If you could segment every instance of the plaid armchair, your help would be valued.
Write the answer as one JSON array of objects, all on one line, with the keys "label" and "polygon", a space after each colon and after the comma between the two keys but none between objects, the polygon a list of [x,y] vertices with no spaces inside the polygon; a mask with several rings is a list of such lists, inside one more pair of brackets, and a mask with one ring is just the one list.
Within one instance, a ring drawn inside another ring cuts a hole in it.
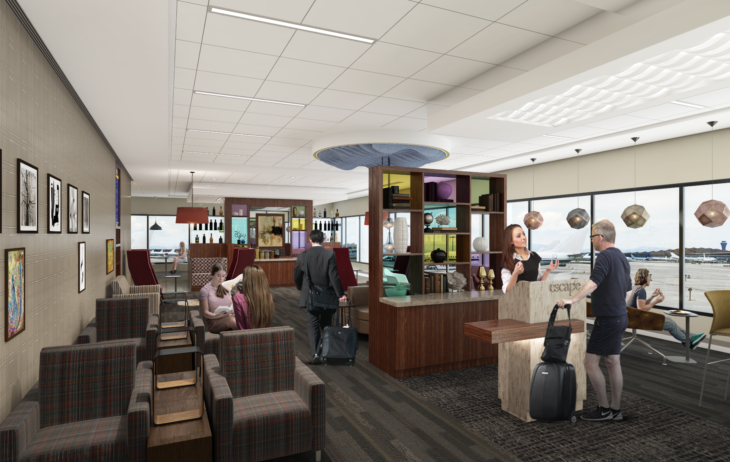
[{"label": "plaid armchair", "polygon": [[220,334],[215,334],[208,331],[198,309],[190,311],[190,316],[196,335],[196,345],[201,346],[206,355],[210,354],[218,356],[218,354],[220,339]]},{"label": "plaid armchair", "polygon": [[136,367],[136,345],[128,340],[95,345],[80,345],[44,348],[41,352],[39,381],[0,426],[0,462],[35,461],[146,461],[146,450],[150,427],[150,398],[152,391],[152,362],[141,363]]},{"label": "plaid armchair", "polygon": [[160,285],[130,286],[126,277],[121,275],[116,277],[112,282],[112,298],[137,298],[141,296],[148,297],[150,301],[149,305],[151,314],[159,314],[161,287]]},{"label": "plaid armchair", "polygon": [[320,460],[325,438],[325,383],[294,356],[294,330],[290,327],[273,328],[223,332],[220,336],[220,360],[211,354],[205,356],[205,399],[212,429],[214,461],[261,461],[312,450],[316,452],[316,461]]},{"label": "plaid armchair", "polygon": [[137,361],[147,361],[152,359],[156,349],[156,338],[159,328],[159,316],[149,314],[149,298],[145,297],[138,298],[124,298],[96,299],[96,316],[81,333],[77,340],[77,344],[84,344],[104,342],[115,340],[132,339],[137,347]]},{"label": "plaid armchair", "polygon": [[191,289],[193,292],[198,291],[211,280],[211,276],[210,272],[212,267],[215,263],[219,263],[223,266],[224,270],[228,271],[228,258],[217,258],[191,258]]}]

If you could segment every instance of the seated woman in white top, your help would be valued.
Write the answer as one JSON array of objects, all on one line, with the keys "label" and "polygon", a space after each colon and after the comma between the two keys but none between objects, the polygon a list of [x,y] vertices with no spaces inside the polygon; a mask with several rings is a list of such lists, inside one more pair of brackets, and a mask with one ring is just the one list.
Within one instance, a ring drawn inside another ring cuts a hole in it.
[{"label": "seated woman in white top", "polygon": [[502,289],[505,293],[511,289],[518,281],[543,281],[547,280],[549,273],[558,267],[558,261],[551,262],[543,273],[540,266],[541,258],[537,253],[527,250],[527,238],[523,230],[520,225],[513,224],[505,227],[504,238],[505,246],[503,250],[503,263],[501,269]]}]

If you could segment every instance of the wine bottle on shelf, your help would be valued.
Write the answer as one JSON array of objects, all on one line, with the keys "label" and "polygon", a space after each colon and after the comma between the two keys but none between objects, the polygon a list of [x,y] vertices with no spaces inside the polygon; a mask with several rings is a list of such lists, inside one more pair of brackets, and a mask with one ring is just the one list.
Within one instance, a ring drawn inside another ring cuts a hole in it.
[{"label": "wine bottle on shelf", "polygon": [[209,243],[213,243],[214,242],[213,240],[213,236],[211,232],[210,237]]},{"label": "wine bottle on shelf", "polygon": [[340,214],[339,216],[339,211],[337,208],[335,217],[338,218],[339,218]]},{"label": "wine bottle on shelf", "polygon": [[223,238],[221,235],[219,238],[219,243],[222,244],[223,244]]},{"label": "wine bottle on shelf", "polygon": [[224,222],[225,221],[221,220],[220,229],[221,233],[222,232],[224,231]]},{"label": "wine bottle on shelf", "polygon": [[214,205],[212,212],[213,217],[214,216],[216,215],[216,210]]},{"label": "wine bottle on shelf", "polygon": [[193,227],[193,230],[197,230],[197,223],[195,223]]},{"label": "wine bottle on shelf", "polygon": [[200,242],[199,237],[200,236],[196,234],[195,241],[196,244],[199,244]]},{"label": "wine bottle on shelf", "polygon": [[334,210],[332,207],[330,210],[330,217],[334,217]]},{"label": "wine bottle on shelf", "polygon": [[223,207],[220,207],[219,210],[219,216],[222,217],[223,215]]}]

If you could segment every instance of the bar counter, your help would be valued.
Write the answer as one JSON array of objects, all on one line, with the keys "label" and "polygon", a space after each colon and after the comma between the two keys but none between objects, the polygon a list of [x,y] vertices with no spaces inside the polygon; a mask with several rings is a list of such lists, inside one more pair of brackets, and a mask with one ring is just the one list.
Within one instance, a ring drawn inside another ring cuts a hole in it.
[{"label": "bar counter", "polygon": [[296,262],[296,257],[280,257],[282,258],[262,259],[255,259],[254,263],[264,271],[267,277],[270,287],[291,287],[295,286],[293,275]]},{"label": "bar counter", "polygon": [[491,300],[497,300],[503,296],[502,290],[492,290],[490,291],[467,291],[451,293],[445,293],[417,295],[397,297],[382,297],[378,300],[382,303],[399,308],[417,306],[437,305],[457,303],[480,302]]}]

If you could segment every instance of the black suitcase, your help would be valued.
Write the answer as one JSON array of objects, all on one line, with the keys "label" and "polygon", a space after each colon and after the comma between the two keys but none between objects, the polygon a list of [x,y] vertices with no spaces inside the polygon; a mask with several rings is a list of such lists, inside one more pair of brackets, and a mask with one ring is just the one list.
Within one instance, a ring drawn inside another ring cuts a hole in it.
[{"label": "black suitcase", "polygon": [[341,310],[338,308],[335,318],[334,325],[325,327],[318,348],[318,353],[321,357],[324,365],[346,363],[351,367],[354,365],[356,353],[358,348],[358,334],[357,329],[350,327],[351,315],[352,301],[348,299],[348,322],[347,327],[341,325],[339,321],[339,314]]},{"label": "black suitcase", "polygon": [[533,372],[530,391],[530,416],[534,419],[542,421],[551,421],[570,420],[572,424],[576,422],[575,411],[577,384],[574,366],[567,363],[544,363],[538,363]]}]

